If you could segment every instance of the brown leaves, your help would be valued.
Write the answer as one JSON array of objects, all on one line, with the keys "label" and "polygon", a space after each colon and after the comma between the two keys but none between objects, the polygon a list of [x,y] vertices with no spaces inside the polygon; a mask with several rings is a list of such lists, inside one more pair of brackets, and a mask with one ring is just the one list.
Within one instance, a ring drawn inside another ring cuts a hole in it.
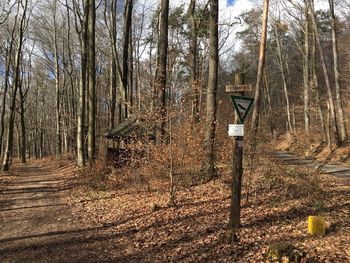
[{"label": "brown leaves", "polygon": [[[86,226],[105,226],[94,233],[102,239],[109,238],[102,243],[105,249],[106,259],[118,261],[169,262],[211,262],[262,262],[270,244],[283,241],[287,241],[304,251],[314,260],[336,262],[347,262],[350,258],[347,248],[349,241],[349,229],[350,215],[349,202],[346,198],[349,194],[350,186],[339,180],[322,175],[318,175],[312,170],[297,166],[283,164],[268,157],[265,149],[258,149],[257,155],[261,156],[249,175],[245,173],[243,177],[242,224],[239,234],[239,241],[227,246],[221,239],[227,228],[230,200],[230,143],[224,143],[218,154],[220,176],[214,181],[204,184],[192,185],[200,163],[200,140],[186,128],[175,131],[173,150],[176,180],[178,180],[177,197],[177,207],[168,207],[169,190],[168,171],[169,167],[168,146],[150,148],[149,161],[142,166],[128,167],[112,171],[101,179],[109,186],[104,192],[94,188],[86,188],[83,183],[79,188],[72,200],[73,209]],[[318,207],[318,212],[325,216],[328,223],[337,226],[326,237],[312,237],[307,235],[307,216],[314,212],[315,200],[322,200],[323,205]],[[245,201],[244,197],[248,190],[250,194],[249,202]],[[110,185],[111,180],[117,183]]]}]

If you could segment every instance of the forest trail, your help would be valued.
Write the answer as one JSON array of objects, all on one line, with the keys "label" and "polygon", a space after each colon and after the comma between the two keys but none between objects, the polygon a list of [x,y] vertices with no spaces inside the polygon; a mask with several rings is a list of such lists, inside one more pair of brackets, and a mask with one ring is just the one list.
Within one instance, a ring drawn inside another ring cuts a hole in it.
[{"label": "forest trail", "polygon": [[[57,166],[40,165],[36,163],[34,164],[15,164],[10,175],[5,174],[1,174],[0,180],[0,262],[79,262],[93,253],[90,249],[85,249],[80,245],[79,238],[86,236],[86,231],[80,230],[81,229],[61,195],[61,191],[66,188],[65,183],[67,176],[72,174],[73,166],[68,164]],[[11,176],[11,180],[6,179]]]},{"label": "forest trail", "polygon": [[302,165],[319,169],[321,172],[341,178],[350,180],[350,167],[343,166],[334,164],[321,164],[317,163],[314,159],[310,158],[307,158],[301,159],[294,155],[290,153],[283,151],[277,151],[279,152],[275,152],[274,156],[278,159],[279,159],[291,164]]}]

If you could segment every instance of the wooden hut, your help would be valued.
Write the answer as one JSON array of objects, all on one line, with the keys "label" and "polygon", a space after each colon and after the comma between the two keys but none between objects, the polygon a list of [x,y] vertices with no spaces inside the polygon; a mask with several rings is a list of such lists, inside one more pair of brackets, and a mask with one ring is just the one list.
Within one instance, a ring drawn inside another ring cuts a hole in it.
[{"label": "wooden hut", "polygon": [[145,149],[142,148],[146,142],[153,141],[155,138],[152,128],[147,125],[146,121],[135,117],[129,118],[112,129],[104,133],[104,137],[106,138],[106,162],[115,166],[119,167],[125,165],[127,165],[131,162],[136,161],[141,158],[145,156]]}]

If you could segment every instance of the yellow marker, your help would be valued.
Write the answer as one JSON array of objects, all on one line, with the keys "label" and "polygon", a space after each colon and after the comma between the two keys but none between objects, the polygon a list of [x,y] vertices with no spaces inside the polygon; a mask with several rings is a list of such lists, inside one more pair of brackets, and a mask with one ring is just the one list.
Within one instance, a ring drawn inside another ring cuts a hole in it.
[{"label": "yellow marker", "polygon": [[315,236],[321,235],[325,235],[326,231],[326,226],[324,218],[320,216],[309,216],[308,219],[308,233]]}]

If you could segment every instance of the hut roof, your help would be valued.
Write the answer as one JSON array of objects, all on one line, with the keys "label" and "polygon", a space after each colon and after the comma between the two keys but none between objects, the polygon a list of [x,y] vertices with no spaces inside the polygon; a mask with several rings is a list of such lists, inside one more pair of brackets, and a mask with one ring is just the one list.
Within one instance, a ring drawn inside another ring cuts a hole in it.
[{"label": "hut roof", "polygon": [[127,119],[115,127],[108,131],[104,133],[104,137],[109,138],[107,139],[119,138],[123,138],[133,136],[139,136],[150,135],[147,128],[142,125],[142,121],[136,117],[132,117]]}]

